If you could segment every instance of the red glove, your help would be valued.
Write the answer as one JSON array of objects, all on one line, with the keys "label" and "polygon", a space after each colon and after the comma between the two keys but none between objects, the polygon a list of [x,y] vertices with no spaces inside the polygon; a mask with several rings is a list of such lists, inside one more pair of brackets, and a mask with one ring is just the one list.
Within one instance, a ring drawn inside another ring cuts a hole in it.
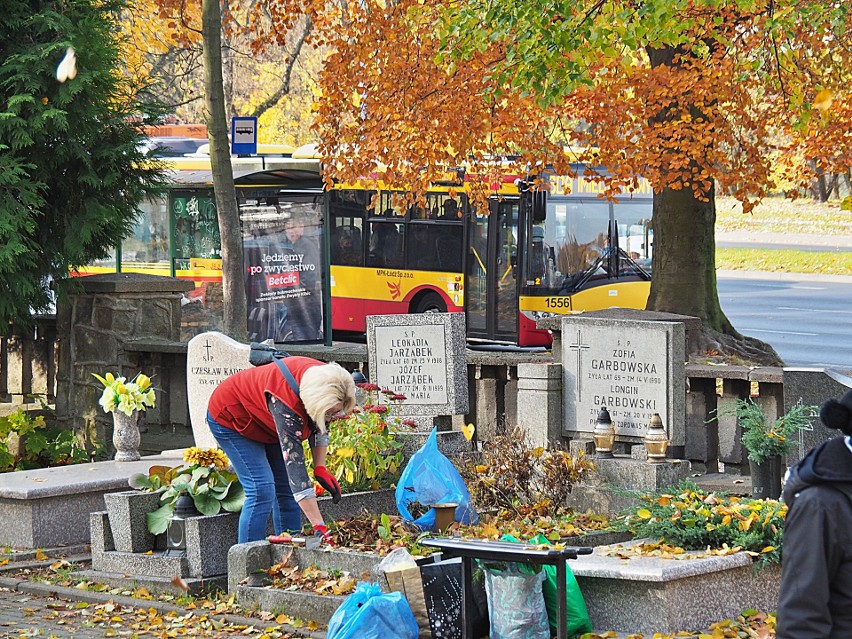
[{"label": "red glove", "polygon": [[335,477],[328,472],[325,466],[317,466],[314,470],[314,476],[317,482],[327,491],[331,494],[333,503],[338,503],[341,498],[341,490],[338,482]]},{"label": "red glove", "polygon": [[327,544],[331,546],[335,546],[335,544],[332,535],[324,524],[313,525],[314,535],[321,537],[322,541]]}]

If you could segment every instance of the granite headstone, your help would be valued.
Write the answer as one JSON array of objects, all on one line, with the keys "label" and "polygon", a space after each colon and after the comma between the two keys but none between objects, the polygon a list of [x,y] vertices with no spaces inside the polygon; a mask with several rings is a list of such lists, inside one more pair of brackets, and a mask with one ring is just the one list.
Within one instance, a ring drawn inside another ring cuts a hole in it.
[{"label": "granite headstone", "polygon": [[[783,374],[783,386],[784,412],[789,411],[798,403],[820,406],[828,399],[839,399],[852,388],[852,371],[820,368],[785,368]],[[798,433],[798,440],[793,451],[786,456],[787,465],[791,465],[800,459],[813,447],[831,438],[841,435],[841,431],[829,429],[816,417],[811,422],[810,427]]]},{"label": "granite headstone", "polygon": [[373,316],[367,317],[367,338],[371,382],[407,397],[401,404],[401,414],[413,417],[430,417],[467,414],[469,407],[464,314],[459,313],[428,313],[430,314]]},{"label": "granite headstone", "polygon": [[240,343],[219,332],[205,332],[194,337],[188,342],[187,353],[187,395],[191,422],[195,445],[204,448],[216,448],[218,445],[211,433],[206,421],[207,405],[212,392],[221,381],[239,371],[250,367],[249,357],[250,349],[248,345]]},{"label": "granite headstone", "polygon": [[644,436],[654,412],[660,414],[672,447],[683,447],[685,442],[685,334],[683,323],[669,322],[586,318],[579,315],[564,317],[562,323],[563,435],[575,437],[581,432],[592,433],[600,409],[605,406],[610,413],[618,441],[637,442]]}]

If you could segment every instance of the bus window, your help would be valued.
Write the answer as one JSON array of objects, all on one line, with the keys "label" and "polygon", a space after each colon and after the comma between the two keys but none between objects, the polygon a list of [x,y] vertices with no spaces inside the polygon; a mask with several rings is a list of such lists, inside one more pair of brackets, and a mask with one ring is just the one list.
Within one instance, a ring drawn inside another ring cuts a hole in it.
[{"label": "bus window", "polygon": [[461,222],[454,224],[436,224],[428,223],[412,223],[408,228],[408,247],[406,259],[406,267],[417,270],[446,271],[460,272],[462,263],[463,229]]},{"label": "bus window", "polygon": [[336,265],[353,266],[363,266],[363,236],[360,225],[339,225],[340,220],[334,220],[335,225],[332,230],[331,241],[332,239],[331,263]]},{"label": "bus window", "polygon": [[529,249],[526,253],[527,261],[524,272],[526,278],[524,285],[528,287],[539,287],[543,290],[552,288],[554,284],[555,254],[553,247],[545,241],[545,229],[543,223],[536,223],[531,230]]},{"label": "bus window", "polygon": [[121,272],[143,272],[167,276],[171,275],[171,268],[169,254],[169,215],[167,198],[163,197],[145,200],[140,206],[141,215],[138,219],[131,236],[122,240],[121,267]]},{"label": "bus window", "polygon": [[391,222],[372,222],[370,228],[369,249],[367,257],[367,267],[381,267],[400,268],[403,264],[403,241],[404,225]]},{"label": "bus window", "polygon": [[573,200],[552,198],[547,204],[547,217],[545,229],[545,241],[554,248],[555,258],[554,286],[560,291],[567,292],[593,267],[606,248],[607,228],[609,224],[609,203],[601,200]]},{"label": "bus window", "polygon": [[363,250],[364,242],[364,220],[374,192],[346,189],[344,190],[333,190],[328,193],[329,210],[331,223],[331,264],[347,266],[364,266]]},{"label": "bus window", "polygon": [[645,270],[650,272],[653,246],[653,232],[651,225],[652,203],[646,200],[645,202],[622,201],[614,205],[614,217],[618,224],[619,248],[625,253],[637,264]]},{"label": "bus window", "polygon": [[374,214],[386,218],[404,218],[408,207],[407,199],[405,194],[397,192],[381,192],[379,200],[379,206]]}]

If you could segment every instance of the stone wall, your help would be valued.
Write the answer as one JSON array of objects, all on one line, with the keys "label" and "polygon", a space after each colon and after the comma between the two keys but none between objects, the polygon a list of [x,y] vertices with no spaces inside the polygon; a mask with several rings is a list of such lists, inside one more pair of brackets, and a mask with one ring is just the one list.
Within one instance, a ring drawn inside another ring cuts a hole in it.
[{"label": "stone wall", "polygon": [[[57,307],[57,331],[59,338],[56,403],[57,420],[61,426],[105,442],[112,441],[112,418],[102,411],[98,403],[103,388],[91,373],[123,375],[130,379],[140,371],[152,377],[157,394],[157,406],[147,412],[146,421],[153,423],[168,421],[170,401],[163,389],[169,389],[172,372],[178,373],[185,365],[185,358],[151,357],[146,354],[168,352],[170,346],[179,346],[181,309],[180,294],[193,288],[194,283],[174,278],[137,274],[109,273],[79,279],[79,289]],[[145,352],[138,351],[140,344],[145,344]]]}]

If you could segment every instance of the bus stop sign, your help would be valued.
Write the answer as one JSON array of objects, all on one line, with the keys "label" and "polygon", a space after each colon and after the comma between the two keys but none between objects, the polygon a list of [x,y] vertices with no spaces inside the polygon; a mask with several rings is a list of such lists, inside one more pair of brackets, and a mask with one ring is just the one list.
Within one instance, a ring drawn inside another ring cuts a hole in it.
[{"label": "bus stop sign", "polygon": [[231,152],[235,155],[252,155],[257,153],[257,117],[233,117],[231,124]]}]

